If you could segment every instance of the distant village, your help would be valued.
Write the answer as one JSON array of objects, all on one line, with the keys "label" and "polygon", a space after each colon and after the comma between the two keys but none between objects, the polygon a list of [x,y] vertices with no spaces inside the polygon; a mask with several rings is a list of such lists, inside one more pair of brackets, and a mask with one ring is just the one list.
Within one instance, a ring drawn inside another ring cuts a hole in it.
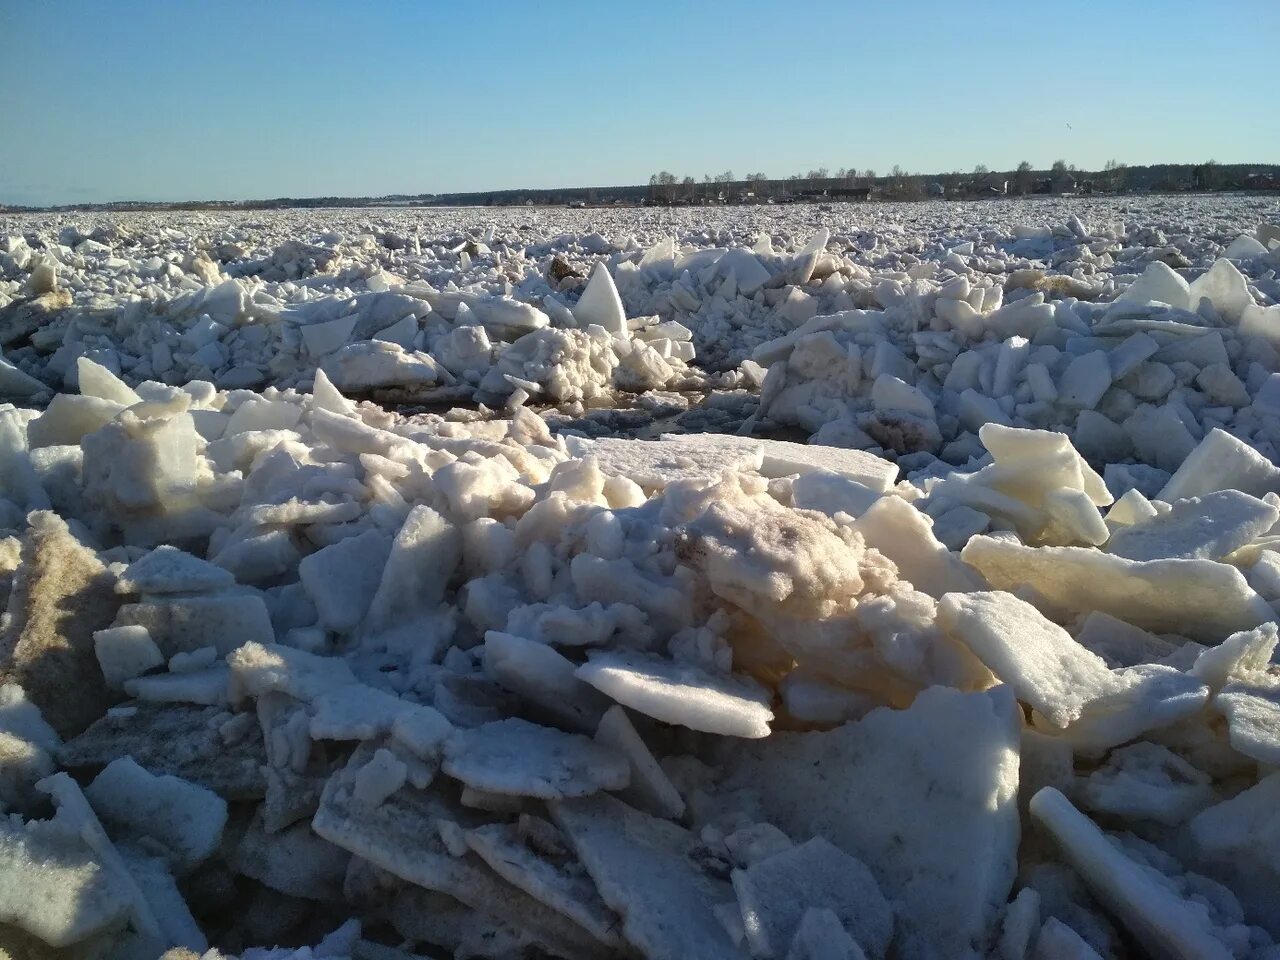
[{"label": "distant village", "polygon": [[94,211],[168,209],[249,210],[290,208],[476,206],[564,206],[580,208],[606,206],[705,206],[739,204],[782,204],[945,199],[968,200],[1011,196],[1234,192],[1280,192],[1280,164],[1166,164],[1131,166],[1111,160],[1101,171],[1083,171],[1060,159],[1047,169],[1037,171],[1026,161],[1011,171],[991,170],[981,164],[969,173],[915,174],[896,166],[885,176],[871,170],[821,168],[777,180],[756,172],[737,179],[731,170],[698,178],[662,171],[651,176],[647,184],[605,187],[578,187],[363,197],[276,198],[259,200],[196,200],[176,202],[125,201],[45,207],[0,206],[0,212],[85,210]]}]

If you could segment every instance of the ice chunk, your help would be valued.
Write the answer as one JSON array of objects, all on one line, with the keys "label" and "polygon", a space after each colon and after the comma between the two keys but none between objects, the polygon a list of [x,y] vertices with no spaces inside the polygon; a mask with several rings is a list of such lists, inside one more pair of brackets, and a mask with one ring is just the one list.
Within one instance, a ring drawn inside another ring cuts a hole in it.
[{"label": "ice chunk", "polygon": [[1169,560],[1133,561],[1081,547],[1030,547],[987,536],[971,538],[960,555],[997,589],[1012,591],[1025,584],[1038,592],[1046,601],[1063,609],[1084,612],[1098,610],[1152,631],[1180,632],[1196,639],[1215,640],[1274,618],[1274,611],[1250,588],[1240,571],[1229,565],[1206,560]]},{"label": "ice chunk", "polygon": [[1197,960],[1230,960],[1232,954],[1212,933],[1203,906],[1198,909],[1152,877],[1145,868],[1111,843],[1103,832],[1083,815],[1056,789],[1046,786],[1031,800],[1031,813],[1056,840],[1068,861],[1095,894],[1142,945],[1155,954]]},{"label": "ice chunk", "polygon": [[1177,650],[1177,645],[1150,632],[1134,626],[1105,613],[1094,611],[1088,614],[1076,635],[1076,640],[1088,649],[1102,657],[1110,667],[1124,667],[1161,660]]},{"label": "ice chunk", "polygon": [[1112,535],[1105,548],[1109,554],[1137,561],[1145,561],[1176,558],[1217,560],[1247,544],[1271,528],[1280,518],[1280,509],[1269,503],[1235,490],[1225,490],[1207,494],[1202,497],[1177,500],[1166,513],[1122,527]]},{"label": "ice chunk", "polygon": [[1217,259],[1207,272],[1191,283],[1188,293],[1190,309],[1197,309],[1203,297],[1209,300],[1220,317],[1231,323],[1238,322],[1246,307],[1252,305],[1254,301],[1248,289],[1247,282],[1236,266],[1227,259]]},{"label": "ice chunk", "polygon": [[[518,825],[493,823],[466,832],[466,844],[502,878],[577,924],[603,944],[615,948],[621,945],[616,916],[602,901],[594,885],[578,863],[570,858],[543,856],[536,848],[537,836],[524,837]],[[556,828],[544,821],[539,821],[545,830],[554,832]],[[532,818],[522,817],[521,824],[526,823]]]},{"label": "ice chunk", "polygon": [[1261,338],[1274,344],[1280,342],[1280,304],[1264,308],[1255,304],[1245,308],[1237,329],[1242,336],[1250,338]]},{"label": "ice chunk", "polygon": [[1280,766],[1280,681],[1266,674],[1251,680],[1239,680],[1228,683],[1214,699],[1212,705],[1227,718],[1231,746],[1240,753],[1267,765]]},{"label": "ice chunk", "polygon": [[125,681],[124,688],[128,695],[137,699],[161,702],[184,702],[208,705],[230,703],[230,671],[223,663],[211,667],[183,672],[173,672],[139,677]]},{"label": "ice chunk", "polygon": [[124,711],[109,713],[57,752],[60,763],[69,768],[101,767],[120,757],[129,756],[152,774],[168,774],[205,786],[227,799],[260,799],[266,787],[262,768],[265,763],[264,743],[255,726],[251,736],[224,736],[223,725],[229,719],[225,707],[137,703]]},{"label": "ice chunk", "polygon": [[875,379],[870,394],[874,407],[883,410],[901,410],[923,418],[933,419],[936,415],[933,404],[922,391],[898,378],[887,374],[882,374]]},{"label": "ice chunk", "polygon": [[876,501],[854,524],[854,529],[862,534],[867,546],[877,550],[896,564],[900,578],[909,582],[917,589],[935,598],[950,592],[964,592],[980,588],[979,580],[933,535],[932,526],[924,514],[897,496],[885,496]]},{"label": "ice chunk", "polygon": [[348,342],[360,318],[359,313],[354,313],[328,321],[304,324],[298,328],[309,356],[316,359],[324,357]]},{"label": "ice chunk", "polygon": [[232,540],[221,547],[211,559],[212,563],[227,570],[240,582],[252,584],[272,580],[287,572],[292,572],[297,566],[301,556],[288,531],[283,528],[276,528],[260,534]]},{"label": "ice chunk", "polygon": [[1151,301],[1161,302],[1180,309],[1192,309],[1190,286],[1186,280],[1161,261],[1156,260],[1151,262],[1138,280],[1133,283],[1117,298],[1117,302],[1142,304]]},{"label": "ice chunk", "polygon": [[260,697],[270,691],[278,691],[300,700],[311,701],[323,694],[342,687],[358,683],[346,661],[336,657],[324,657],[280,645],[251,642],[243,644],[226,658],[232,670],[236,696]]},{"label": "ice chunk", "polygon": [[740,677],[712,673],[697,664],[665,660],[645,654],[618,651],[594,653],[589,662],[576,669],[577,676],[623,705],[662,721],[721,735],[751,738],[768,737],[772,713],[767,692],[757,684]]},{"label": "ice chunk", "polygon": [[714,914],[714,907],[733,898],[728,884],[699,870],[693,857],[699,845],[695,836],[676,824],[647,815],[618,800],[603,796],[550,803],[551,816],[566,834],[606,904],[622,917],[622,932],[626,940],[650,960],[726,960],[742,958],[739,952]]},{"label": "ice chunk", "polygon": [[1280,832],[1276,828],[1276,812],[1280,807],[1280,773],[1273,773],[1237,795],[1198,814],[1188,825],[1187,837],[1198,867],[1227,882],[1240,899],[1250,919],[1263,926],[1274,936],[1280,936]]},{"label": "ice chunk", "polygon": [[1188,673],[1208,686],[1216,693],[1233,678],[1257,679],[1257,675],[1265,673],[1274,653],[1280,637],[1276,623],[1270,622],[1250,631],[1242,631],[1232,635],[1216,646],[1207,648],[1200,653]]},{"label": "ice chunk", "polygon": [[744,438],[697,434],[665,437],[655,442],[615,438],[585,439],[567,437],[570,453],[579,457],[594,456],[605,475],[627,477],[649,490],[656,490],[681,480],[718,478],[725,470],[758,470],[763,462],[763,451],[760,442]]},{"label": "ice chunk", "polygon": [[866,960],[866,955],[846,931],[838,918],[831,910],[820,908],[810,908],[805,910],[786,956],[785,960]]},{"label": "ice chunk", "polygon": [[143,626],[121,626],[95,631],[93,635],[95,654],[108,687],[115,690],[122,689],[125,682],[165,663],[165,658]]},{"label": "ice chunk", "polygon": [[1079,788],[1079,800],[1086,808],[1107,815],[1136,820],[1148,820],[1171,825],[1181,824],[1213,801],[1210,777],[1167,748],[1154,743],[1138,742],[1113,751],[1104,764],[1092,773]]},{"label": "ice chunk", "polygon": [[122,757],[111,762],[84,791],[96,812],[106,825],[135,841],[145,838],[158,844],[166,851],[176,871],[186,872],[217,851],[227,817],[227,802],[206,788],[173,776],[149,774],[130,757]]},{"label": "ice chunk", "polygon": [[1114,691],[1115,682],[1103,659],[1076,642],[1066,630],[1048,620],[1032,606],[1007,592],[948,593],[938,605],[938,622],[948,634],[964,643],[1001,679],[1009,683],[1018,697],[1059,726],[1065,726],[1079,717],[1088,701]]},{"label": "ice chunk", "polygon": [[228,571],[191,555],[170,545],[160,545],[129,565],[116,581],[116,592],[124,594],[159,594],[195,591],[216,590],[234,584],[234,578]]},{"label": "ice chunk", "polygon": [[734,248],[726,251],[717,262],[717,269],[727,275],[732,271],[738,292],[745,296],[749,297],[770,281],[771,275],[754,252],[741,248]]},{"label": "ice chunk", "polygon": [[1268,252],[1266,247],[1254,237],[1244,234],[1240,234],[1227,246],[1223,254],[1225,258],[1231,259],[1248,260],[1264,255]]},{"label": "ice chunk", "polygon": [[125,408],[118,403],[96,397],[59,394],[53,398],[42,414],[29,424],[27,430],[28,440],[32,449],[61,445],[79,445],[85,436],[100,429],[111,421]]},{"label": "ice chunk", "polygon": [[1024,887],[1006,909],[999,940],[993,960],[1027,960],[1029,947],[1040,925],[1040,895],[1033,887]]},{"label": "ice chunk", "polygon": [[317,369],[314,377],[312,399],[313,407],[342,416],[355,416],[357,412],[357,406],[342,395],[322,369]]},{"label": "ice chunk", "polygon": [[477,299],[470,301],[470,309],[479,321],[499,336],[514,336],[548,327],[551,323],[548,315],[531,304],[508,297],[501,296]]},{"label": "ice chunk", "polygon": [[121,850],[121,859],[154,916],[159,929],[157,938],[148,938],[135,932],[130,934],[138,943],[149,943],[156,951],[171,943],[176,948],[185,948],[194,952],[206,951],[208,945],[207,940],[191,913],[172,873],[162,859],[145,855],[134,848],[125,848]]},{"label": "ice chunk", "polygon": [[740,905],[747,941],[755,957],[780,957],[797,934],[807,908],[830,909],[841,924],[867,956],[877,958],[885,956],[893,929],[893,914],[867,866],[818,836],[804,843],[733,872],[732,882]]},{"label": "ice chunk", "polygon": [[232,414],[223,432],[224,437],[233,437],[243,433],[257,431],[291,430],[297,425],[302,415],[302,408],[297,404],[281,400],[268,400],[255,397],[246,400],[239,405]]},{"label": "ice chunk", "polygon": [[389,750],[381,748],[374,751],[373,755],[357,772],[353,783],[352,796],[356,803],[371,808],[379,806],[389,797],[404,786],[407,781],[408,766]]},{"label": "ice chunk", "polygon": [[619,335],[627,332],[626,314],[615,284],[604,262],[600,261],[596,264],[589,281],[573,310],[574,317],[579,327],[584,328],[595,323],[611,334]]},{"label": "ice chunk", "polygon": [[1247,569],[1247,578],[1250,585],[1261,595],[1270,602],[1280,598],[1280,553],[1269,550],[1264,550],[1259,553],[1257,560]]},{"label": "ice chunk", "polygon": [[799,509],[813,509],[833,517],[840,512],[856,518],[862,516],[872,504],[882,497],[882,493],[859,482],[826,470],[819,470],[799,476],[791,486],[792,504]]},{"label": "ice chunk", "polygon": [[724,844],[735,864],[739,867],[746,867],[756,862],[786,851],[795,845],[781,830],[769,823],[757,823],[734,831],[724,836]]},{"label": "ice chunk", "polygon": [[[1146,732],[1167,726],[1201,711],[1208,700],[1208,688],[1177,668],[1160,664],[1143,664],[1135,667],[1116,669],[1112,674],[1115,684],[1112,692],[1099,695],[1086,704],[1080,718],[1060,733],[1079,754],[1095,757]],[[1042,726],[1042,718],[1032,717]]]},{"label": "ice chunk", "polygon": [[32,745],[39,750],[54,753],[61,744],[58,734],[47,724],[37,708],[18,684],[0,684],[0,735],[8,735]]},{"label": "ice chunk", "polygon": [[685,803],[680,794],[636,730],[623,707],[614,704],[602,717],[595,734],[597,742],[627,757],[631,773],[629,786],[620,794],[625,801],[652,814],[678,820],[684,813]]},{"label": "ice chunk", "polygon": [[9,360],[0,357],[0,396],[12,398],[19,398],[36,397],[41,394],[48,395],[49,389],[45,384],[25,372]]},{"label": "ice chunk", "polygon": [[343,391],[356,393],[384,387],[423,387],[452,382],[452,377],[431,355],[416,351],[407,351],[398,344],[374,340],[350,343],[329,354],[323,361],[323,369],[335,387]]},{"label": "ice chunk", "polygon": [[235,871],[287,896],[310,900],[334,902],[340,898],[344,878],[352,858],[347,851],[318,836],[304,824],[295,824],[272,833],[265,831],[262,817],[254,817],[228,858]]},{"label": "ice chunk", "polygon": [[60,815],[65,816],[79,835],[92,850],[100,864],[115,875],[115,882],[129,902],[130,923],[137,932],[148,937],[156,937],[160,933],[158,923],[144,895],[128,869],[120,854],[108,836],[78,784],[66,772],[58,772],[36,784],[37,788],[50,796]]},{"label": "ice chunk", "polygon": [[298,565],[299,577],[319,612],[321,624],[331,631],[348,632],[358,626],[368,613],[381,581],[392,547],[391,537],[375,529],[342,540],[304,558]]},{"label": "ice chunk", "polygon": [[1169,503],[1222,490],[1234,489],[1259,498],[1269,492],[1280,491],[1280,470],[1254,449],[1235,437],[1216,427],[1209,431],[1181,464],[1155,498]]},{"label": "ice chunk", "polygon": [[275,637],[266,604],[257,592],[229,592],[212,594],[157,596],[153,599],[124,605],[120,609],[112,626],[143,626],[164,656],[170,657],[179,652],[188,652],[212,645],[222,657],[246,642],[271,643]]},{"label": "ice chunk", "polygon": [[626,758],[615,750],[596,744],[582,735],[570,734],[515,718],[509,718],[468,730],[456,730],[445,743],[442,767],[445,773],[476,789],[505,795],[538,797],[544,799],[587,796],[602,789],[617,790],[628,786],[631,771]]},{"label": "ice chunk", "polygon": [[1105,351],[1093,351],[1072,359],[1059,379],[1057,386],[1059,402],[1063,405],[1091,410],[1097,406],[1112,382],[1112,375],[1110,361]]},{"label": "ice chunk", "polygon": [[24,825],[18,818],[0,818],[0,921],[26,931],[55,948],[81,942],[116,923],[128,912],[131,902],[114,871],[99,862],[97,856],[81,837],[79,827],[68,815],[60,814],[48,821],[33,821]]},{"label": "ice chunk", "polygon": [[[897,903],[896,952],[905,960],[924,960],[935,957],[976,958],[982,956],[1013,881],[1019,828],[1016,802],[1019,746],[1017,705],[1007,687],[975,695],[936,686],[921,693],[907,710],[878,709],[859,720],[827,732],[778,733],[758,743],[740,744],[725,762],[725,787],[758,796],[761,813],[792,836],[823,836],[870,868],[886,898]],[[876,817],[849,816],[857,810],[876,810]]]},{"label": "ice chunk", "polygon": [[454,819],[459,813],[435,794],[403,788],[374,808],[356,802],[353,795],[355,776],[373,752],[367,745],[358,749],[347,766],[328,780],[312,825],[316,834],[397,877],[429,890],[446,894],[485,914],[499,917],[554,953],[574,956],[598,944],[582,928],[498,877],[474,853],[458,857],[448,852],[437,831],[423,828],[439,819]]},{"label": "ice chunk", "polygon": [[[313,740],[372,740],[390,733],[414,755],[432,761],[438,757],[443,742],[452,730],[452,724],[435,709],[359,683],[335,683],[310,698],[310,721],[305,727]],[[342,674],[339,670],[335,679],[341,680]]]},{"label": "ice chunk", "polygon": [[[855,481],[877,492],[884,493],[891,490],[900,470],[896,464],[865,451],[817,444],[802,444],[784,440],[756,438],[752,441],[760,446],[762,455],[759,472],[766,477],[781,477],[798,474],[802,476],[821,470],[829,471]],[[701,442],[723,442],[729,438],[713,439],[716,435],[707,435]]]},{"label": "ice chunk", "polygon": [[363,628],[366,633],[375,634],[393,629],[422,629],[416,621],[431,614],[442,601],[450,580],[461,559],[462,536],[457,527],[428,506],[418,505],[411,510],[394,539],[376,592],[373,596]]},{"label": "ice chunk", "polygon": [[1096,951],[1070,927],[1055,917],[1049,917],[1042,927],[1037,938],[1034,952],[1029,960],[1102,960],[1101,955]]},{"label": "ice chunk", "polygon": [[1157,516],[1158,512],[1148,499],[1136,488],[1131,488],[1123,494],[1107,512],[1106,521],[1110,528],[1130,525],[1148,520]]},{"label": "ice chunk", "polygon": [[1161,344],[1146,332],[1136,332],[1107,353],[1113,378],[1119,380],[1135,370],[1140,364],[1158,352]]},{"label": "ice chunk", "polygon": [[546,644],[496,631],[488,631],[485,636],[483,658],[485,669],[499,684],[530,701],[559,723],[588,732],[593,731],[609,705],[608,700],[575,675],[576,665]]}]

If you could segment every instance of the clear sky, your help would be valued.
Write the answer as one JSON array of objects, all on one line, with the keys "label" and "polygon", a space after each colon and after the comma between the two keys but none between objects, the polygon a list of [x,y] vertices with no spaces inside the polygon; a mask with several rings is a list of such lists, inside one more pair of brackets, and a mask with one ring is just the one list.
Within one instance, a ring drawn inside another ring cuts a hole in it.
[{"label": "clear sky", "polygon": [[1113,158],[1126,162],[1280,162],[1277,57],[1280,52],[1280,0],[972,0],[756,2],[552,2],[380,0],[0,0],[0,202],[35,203],[443,192],[476,189],[643,183],[660,168],[683,174],[761,171],[776,177],[821,166],[923,172],[1013,167],[1023,158],[1042,169],[1059,157],[1090,170]]}]

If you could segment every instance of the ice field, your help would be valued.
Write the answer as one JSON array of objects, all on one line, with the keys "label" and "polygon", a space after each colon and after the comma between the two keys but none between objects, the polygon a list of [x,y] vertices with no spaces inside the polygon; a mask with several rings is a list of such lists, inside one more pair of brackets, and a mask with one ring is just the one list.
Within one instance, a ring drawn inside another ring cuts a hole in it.
[{"label": "ice field", "polygon": [[1256,196],[1188,195],[666,209],[395,209],[0,215],[0,954],[19,960],[413,960],[427,957],[844,960],[1280,960],[1280,201]]}]

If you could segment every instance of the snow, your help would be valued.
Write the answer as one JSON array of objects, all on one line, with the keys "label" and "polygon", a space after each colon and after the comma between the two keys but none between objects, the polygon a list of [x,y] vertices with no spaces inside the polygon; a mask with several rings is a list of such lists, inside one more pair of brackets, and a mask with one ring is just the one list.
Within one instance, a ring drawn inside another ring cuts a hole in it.
[{"label": "snow", "polygon": [[0,494],[0,928],[0,951],[143,958],[177,948],[251,960],[428,955],[843,958],[1177,956],[1271,957],[1279,931],[1276,769],[1280,764],[1280,669],[1274,663],[1280,580],[1280,300],[1274,204],[1264,196],[1181,196],[718,208],[241,210],[0,216]]}]

